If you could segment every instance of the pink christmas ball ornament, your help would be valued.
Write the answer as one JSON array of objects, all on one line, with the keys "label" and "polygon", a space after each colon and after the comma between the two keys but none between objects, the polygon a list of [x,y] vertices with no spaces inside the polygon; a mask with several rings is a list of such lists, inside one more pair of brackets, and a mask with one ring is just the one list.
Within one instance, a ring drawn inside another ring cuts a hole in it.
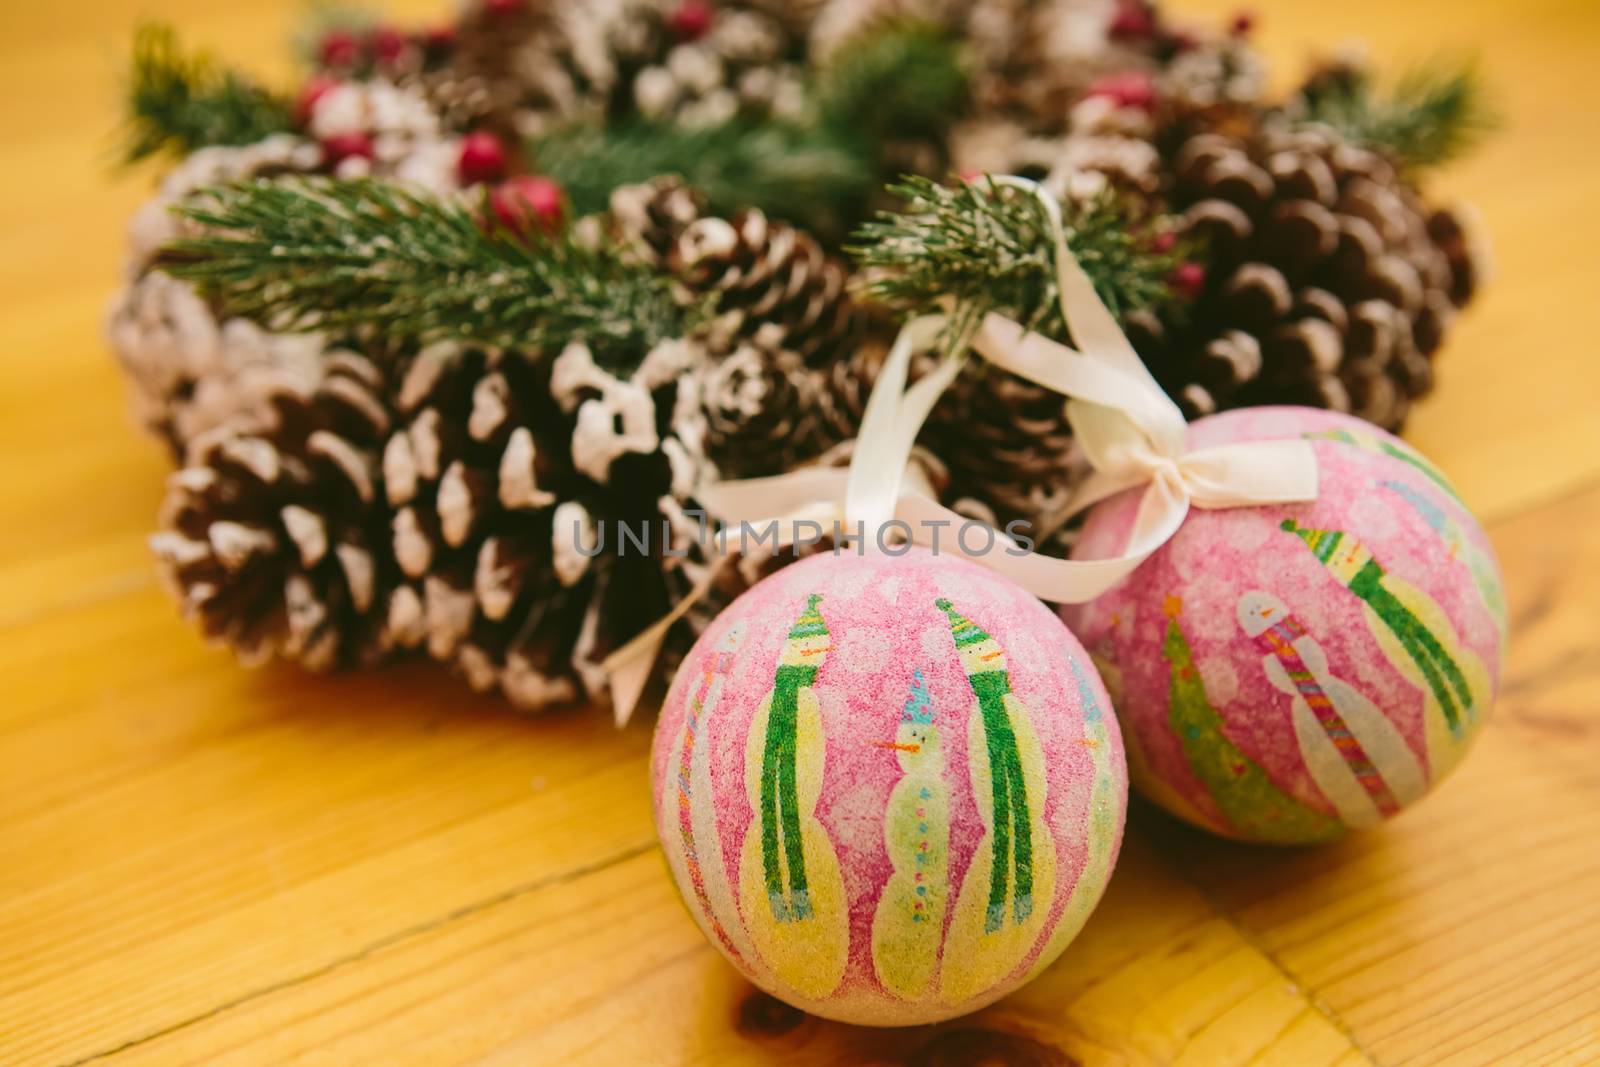
[{"label": "pink christmas ball ornament", "polygon": [[899,556],[820,555],[788,567],[749,590],[716,619],[690,653],[669,691],[654,738],[653,783],[656,824],[670,868],[689,911],[712,943],[753,983],[800,1008],[829,1018],[872,1025],[917,1025],[969,1012],[996,1000],[1046,967],[1074,937],[1102,895],[1120,844],[1126,800],[1126,758],[1106,694],[1081,646],[1047,607],[1017,585],[963,559],[918,548]]},{"label": "pink christmas ball ornament", "polygon": [[[1132,782],[1147,797],[1194,825],[1240,840],[1285,844],[1312,843],[1378,823],[1419,799],[1456,766],[1484,724],[1499,684],[1506,623],[1500,573],[1487,537],[1438,469],[1404,442],[1352,417],[1295,407],[1236,410],[1191,424],[1190,447],[1298,437],[1312,442],[1318,465],[1319,497],[1304,504],[1192,511],[1174,537],[1127,578],[1090,604],[1063,609],[1063,615],[1091,653],[1110,691],[1126,737]],[[1124,492],[1092,510],[1073,554],[1082,559],[1120,552],[1134,523],[1138,493]]]}]

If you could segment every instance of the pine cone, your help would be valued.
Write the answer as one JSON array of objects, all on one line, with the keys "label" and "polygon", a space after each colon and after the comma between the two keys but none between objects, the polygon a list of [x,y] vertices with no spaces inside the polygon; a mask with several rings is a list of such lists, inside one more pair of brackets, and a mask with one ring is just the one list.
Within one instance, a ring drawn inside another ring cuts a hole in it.
[{"label": "pine cone", "polygon": [[1431,359],[1454,312],[1471,294],[1475,272],[1469,244],[1453,215],[1429,210],[1382,156],[1349,144],[1324,128],[1265,128],[1246,140],[1206,133],[1189,139],[1175,156],[1176,194],[1187,228],[1207,249],[1205,283],[1180,326],[1144,320],[1129,325],[1134,342],[1161,382],[1192,417],[1240,405],[1294,403],[1350,411],[1390,430],[1401,427],[1410,403],[1432,388]]},{"label": "pine cone", "polygon": [[398,76],[401,85],[416,88],[426,97],[444,125],[453,130],[488,129],[510,139],[518,136],[516,113],[530,102],[530,90],[523,68],[532,56],[539,55],[540,43],[554,35],[554,19],[543,2],[514,5],[467,5],[453,27],[449,46],[420,69]]},{"label": "pine cone", "polygon": [[781,473],[817,456],[838,438],[824,408],[823,379],[819,372],[806,366],[798,354],[785,350],[772,350],[747,340],[706,368],[700,388],[706,424],[706,453],[723,478],[754,477]]},{"label": "pine cone", "polygon": [[746,209],[729,220],[704,216],[683,229],[667,258],[669,267],[692,292],[718,294],[718,310],[728,316],[731,333],[756,339],[764,345],[796,351],[811,367],[831,363],[858,338],[863,322],[847,290],[847,267],[829,257],[813,237],[785,223],[771,221],[757,209]]},{"label": "pine cone", "polygon": [[255,433],[219,428],[192,443],[187,465],[171,477],[159,532],[151,539],[165,579],[187,615],[197,619],[206,637],[232,646],[242,661],[254,664],[276,654],[315,670],[378,659],[388,650],[381,611],[396,570],[386,548],[378,451],[391,417],[382,400],[383,376],[371,362],[351,352],[329,354],[321,380],[308,391],[288,381],[271,399],[272,427]]},{"label": "pine cone", "polygon": [[663,266],[685,230],[705,215],[704,198],[676,176],[665,175],[644,183],[620,186],[610,196],[609,209],[602,224],[609,238],[632,248],[642,261],[653,266]]},{"label": "pine cone", "polygon": [[713,296],[722,320],[713,332],[721,338],[750,338],[767,351],[787,350],[799,354],[809,366],[829,365],[861,339],[868,326],[865,315],[848,293],[849,268],[826,254],[814,237],[785,223],[771,221],[757,209],[744,210],[730,220],[705,214],[703,198],[673,175],[614,190],[602,227],[612,239],[627,243],[648,263],[665,265],[692,296]]},{"label": "pine cone", "polygon": [[716,123],[741,115],[761,118],[797,114],[803,103],[801,67],[791,60],[800,44],[784,23],[750,4],[719,3],[705,19],[699,7],[674,0],[623,0],[613,3],[492,5],[469,6],[456,28],[454,44],[442,60],[409,76],[453,129],[490,128],[509,138],[572,119],[621,118],[637,114],[654,121]]},{"label": "pine cone", "polygon": [[688,6],[674,1],[655,13],[658,46],[651,60],[630,73],[631,105],[648,120],[712,126],[739,117],[761,120],[797,117],[804,107],[803,68],[793,60],[803,47],[783,21],[751,4],[720,3],[706,26],[684,24]]},{"label": "pine cone", "polygon": [[[586,347],[574,343],[554,359],[437,347],[420,354],[400,390],[399,406],[408,422],[389,439],[384,458],[396,558],[406,578],[387,603],[394,639],[456,665],[476,689],[499,687],[516,705],[528,709],[606,695],[601,660],[667,611],[697,576],[698,559],[670,554],[692,549],[699,523],[684,510],[702,462],[700,420],[692,373],[704,354],[687,341],[658,345],[632,373],[615,373],[595,365]],[[648,535],[648,548],[620,541],[623,526],[634,536]],[[672,636],[686,648],[686,626]]]}]

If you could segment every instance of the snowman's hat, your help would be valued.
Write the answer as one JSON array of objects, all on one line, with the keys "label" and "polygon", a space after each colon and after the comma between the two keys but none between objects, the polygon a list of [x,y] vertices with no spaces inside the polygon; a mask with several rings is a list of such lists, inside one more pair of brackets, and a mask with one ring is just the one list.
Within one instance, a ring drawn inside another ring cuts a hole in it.
[{"label": "snowman's hat", "polygon": [[922,671],[918,667],[914,673],[909,695],[903,710],[902,717],[903,722],[927,725],[933,722],[933,710],[931,702],[931,695],[926,685]]},{"label": "snowman's hat", "polygon": [[808,598],[806,606],[789,631],[788,639],[792,641],[818,636],[828,635],[829,631],[817,607],[822,598],[822,594],[811,594]]},{"label": "snowman's hat", "polygon": [[991,640],[991,636],[973,621],[956,610],[948,599],[940,598],[935,601],[936,607],[945,612],[949,618],[954,642],[958,648]]}]

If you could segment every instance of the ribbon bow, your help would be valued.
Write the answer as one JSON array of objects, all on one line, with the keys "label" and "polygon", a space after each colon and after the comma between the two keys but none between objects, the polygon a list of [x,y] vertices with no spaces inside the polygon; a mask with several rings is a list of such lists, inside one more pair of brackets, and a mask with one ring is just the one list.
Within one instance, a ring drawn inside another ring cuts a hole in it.
[{"label": "ribbon bow", "polygon": [[[1300,439],[1245,442],[1189,450],[1184,416],[1151,376],[1069,249],[1059,203],[1034,182],[1009,176],[992,180],[1028,193],[1041,203],[1051,232],[1060,307],[1077,349],[1050,340],[995,312],[985,316],[970,339],[917,383],[906,387],[912,355],[933,346],[949,320],[943,315],[922,316],[906,323],[885,361],[866,407],[849,470],[809,468],[769,478],[709,484],[696,493],[707,512],[728,525],[834,516],[859,529],[863,552],[882,545],[882,531],[896,523],[910,530],[911,541],[957,552],[1011,579],[1046,601],[1075,604],[1093,599],[1125,576],[1174,535],[1191,507],[1210,509],[1306,501],[1317,497],[1316,457],[1309,443]],[[1011,536],[990,529],[982,551],[969,550],[965,539],[937,533],[972,521],[939,505],[925,488],[902,486],[916,435],[940,395],[960,371],[969,348],[991,363],[1065,396],[1068,421],[1092,471],[1055,518],[1060,521],[1123,490],[1144,486],[1133,528],[1121,555],[1095,560],[1061,560],[1022,550]],[[607,660],[619,724],[630,714],[666,629],[711,584],[706,580],[670,615]]]}]

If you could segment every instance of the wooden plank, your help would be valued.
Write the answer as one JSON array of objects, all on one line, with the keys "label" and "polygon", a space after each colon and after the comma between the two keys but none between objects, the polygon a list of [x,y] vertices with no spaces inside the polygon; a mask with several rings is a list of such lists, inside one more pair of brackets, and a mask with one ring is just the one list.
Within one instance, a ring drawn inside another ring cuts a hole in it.
[{"label": "wooden plank", "polygon": [[127,1049],[110,1063],[140,1064],[284,1062],[313,1053],[329,1062],[443,1063],[968,1063],[993,1055],[995,1062],[1347,1064],[1366,1062],[1349,1040],[1196,893],[1174,882],[1149,850],[1134,842],[1119,868],[1109,897],[1065,962],[1000,1006],[942,1026],[900,1031],[849,1027],[803,1016],[747,986],[705,943],[673,894],[656,851],[485,908]]}]

